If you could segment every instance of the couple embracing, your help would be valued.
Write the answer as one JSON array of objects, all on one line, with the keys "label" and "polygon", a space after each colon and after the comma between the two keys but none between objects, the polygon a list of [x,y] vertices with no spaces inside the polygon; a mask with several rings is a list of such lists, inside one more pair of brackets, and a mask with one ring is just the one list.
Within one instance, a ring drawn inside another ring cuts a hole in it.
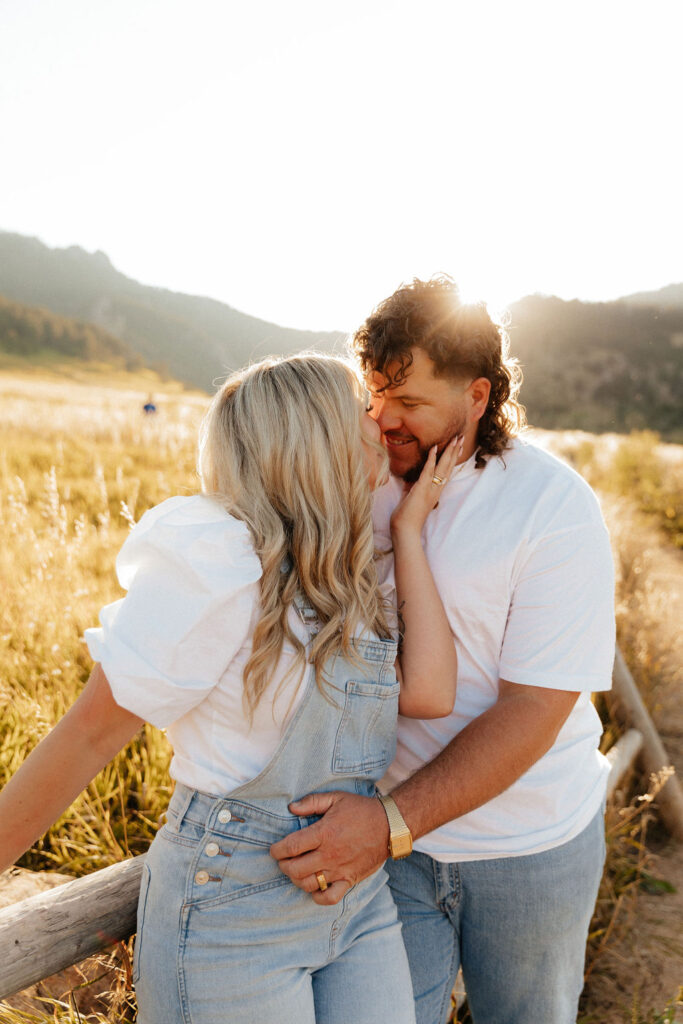
[{"label": "couple embracing", "polygon": [[169,730],[175,786],[166,821],[147,855],[140,897],[134,971],[140,1024],[385,1024],[444,1024],[456,975],[461,965],[475,1024],[574,1024],[583,976],[584,946],[604,860],[603,816],[606,764],[597,749],[601,728],[589,694],[610,687],[614,642],[612,569],[607,534],[594,494],[574,472],[517,436],[523,424],[518,374],[503,332],[480,306],[462,305],[452,280],[439,278],[402,287],[375,310],[353,337],[360,375],[342,360],[307,354],[258,364],[230,377],[214,399],[200,437],[201,496],[171,498],[144,515],[116,560],[126,598],[101,610],[101,627],[86,634],[96,665],[81,697],[0,794],[0,867],[13,862],[146,721]]}]

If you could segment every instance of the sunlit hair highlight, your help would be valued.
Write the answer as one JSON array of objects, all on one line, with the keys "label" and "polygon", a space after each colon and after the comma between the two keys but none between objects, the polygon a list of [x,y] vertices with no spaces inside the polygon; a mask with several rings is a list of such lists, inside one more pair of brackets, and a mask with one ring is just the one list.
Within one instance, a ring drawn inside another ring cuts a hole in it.
[{"label": "sunlit hair highlight", "polygon": [[360,415],[364,389],[352,365],[339,358],[309,352],[282,359],[267,359],[232,375],[215,396],[200,431],[199,468],[203,492],[219,500],[229,513],[246,523],[262,566],[261,613],[253,636],[253,650],[244,670],[244,694],[247,709],[252,716],[282,653],[285,638],[296,649],[296,663],[303,669],[306,659],[306,648],[292,631],[287,617],[298,592],[317,613],[320,628],[310,647],[309,660],[314,664],[318,686],[324,689],[324,663],[338,652],[358,660],[351,641],[364,625],[386,640],[390,636],[375,569],[369,486],[364,463]]},{"label": "sunlit hair highlight", "polygon": [[[351,344],[365,374],[375,370],[387,379],[387,387],[402,383],[412,362],[411,347],[421,347],[433,362],[435,375],[455,380],[485,378],[491,382],[490,398],[485,412],[478,424],[476,466],[482,468],[489,457],[501,454],[526,425],[525,409],[517,400],[523,376],[518,361],[509,355],[509,338],[504,327],[493,320],[484,303],[462,303],[456,283],[446,275],[437,275],[426,281],[416,279],[399,289],[377,306],[352,337]],[[393,363],[394,368],[391,376],[387,370]]]}]

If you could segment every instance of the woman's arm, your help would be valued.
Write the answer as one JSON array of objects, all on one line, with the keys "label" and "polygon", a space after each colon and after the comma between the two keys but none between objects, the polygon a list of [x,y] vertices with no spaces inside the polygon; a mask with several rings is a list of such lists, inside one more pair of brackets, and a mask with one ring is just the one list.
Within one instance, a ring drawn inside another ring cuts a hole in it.
[{"label": "woman's arm", "polygon": [[145,720],[116,705],[108,681],[100,665],[96,665],[82,693],[67,713],[32,752],[0,794],[0,872],[12,865],[59,817],[94,777],[139,730]]},{"label": "woman's arm", "polygon": [[436,718],[448,715],[452,710],[455,699],[457,678],[457,657],[453,636],[422,545],[421,532],[428,514],[437,504],[442,487],[432,482],[435,474],[445,481],[456,462],[461,447],[460,438],[455,438],[442,453],[437,466],[436,459],[436,446],[431,450],[419,479],[406,494],[391,517],[391,527],[398,609],[405,630],[396,671],[402,683],[398,709],[402,715],[415,718]]}]

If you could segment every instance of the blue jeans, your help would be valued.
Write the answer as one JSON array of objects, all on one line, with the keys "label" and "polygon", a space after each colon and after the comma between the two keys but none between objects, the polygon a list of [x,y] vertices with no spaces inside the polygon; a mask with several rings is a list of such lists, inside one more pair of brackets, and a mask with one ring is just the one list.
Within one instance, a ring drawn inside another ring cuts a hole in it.
[{"label": "blue jeans", "polygon": [[391,889],[401,918],[415,995],[417,1024],[443,1024],[447,1019],[457,971],[462,966],[469,1007],[475,1024],[575,1024],[583,979],[586,940],[604,863],[604,819],[602,809],[582,833],[560,847],[534,855],[447,864],[415,851],[408,859],[387,863]]}]

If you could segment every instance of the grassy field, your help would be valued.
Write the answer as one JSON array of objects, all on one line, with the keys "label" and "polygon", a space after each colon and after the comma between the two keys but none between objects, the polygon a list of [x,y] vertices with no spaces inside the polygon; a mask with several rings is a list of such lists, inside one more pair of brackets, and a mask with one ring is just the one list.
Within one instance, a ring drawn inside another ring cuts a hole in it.
[{"label": "grassy field", "polygon": [[[84,629],[96,623],[100,606],[121,596],[114,574],[114,559],[131,525],[148,508],[174,494],[194,493],[198,486],[194,467],[197,427],[209,400],[147,376],[112,378],[104,374],[48,377],[0,369],[0,516],[4,542],[0,549],[0,569],[4,598],[0,618],[0,699],[4,708],[0,730],[0,785],[4,784],[32,748],[77,697],[92,667],[82,637]],[[147,726],[21,861],[23,867],[82,875],[147,849],[169,797],[169,746],[161,733]],[[660,445],[656,435],[600,438],[573,433],[545,435],[540,439],[575,464],[617,509],[613,523],[619,524],[618,502],[627,502],[630,516],[644,516],[666,545],[683,546],[681,494],[683,447]],[[601,953],[611,936],[618,909],[635,889],[647,865],[642,804],[633,804],[633,813],[612,819],[611,862],[591,935],[591,958]],[[634,609],[646,614],[637,573],[629,576],[624,553],[634,540],[617,527],[621,640],[630,659],[640,659],[646,686],[658,677],[657,654],[631,625]],[[65,1004],[31,1015],[0,1006],[2,1024],[78,1021],[78,1011]],[[87,1017],[91,1020],[129,1020],[130,1008]],[[159,412],[145,417],[141,406],[152,389]],[[616,732],[605,707],[600,707],[606,722],[605,746],[613,742]]]},{"label": "grassy field", "polygon": [[[3,783],[78,694],[92,666],[82,637],[84,629],[96,623],[99,606],[122,596],[114,575],[114,559],[132,523],[148,508],[171,495],[197,491],[194,448],[197,429],[208,399],[172,391],[155,391],[157,415],[145,416],[141,409],[150,385],[146,378],[130,378],[125,389],[80,382],[60,382],[0,375],[0,513],[5,541],[0,550],[0,569],[5,597],[0,615],[0,696],[6,707],[0,734],[0,777]],[[168,750],[164,736],[150,727],[103,772],[65,817],[20,863],[29,868],[58,867],[76,876],[144,849],[153,835],[168,797]]]}]

